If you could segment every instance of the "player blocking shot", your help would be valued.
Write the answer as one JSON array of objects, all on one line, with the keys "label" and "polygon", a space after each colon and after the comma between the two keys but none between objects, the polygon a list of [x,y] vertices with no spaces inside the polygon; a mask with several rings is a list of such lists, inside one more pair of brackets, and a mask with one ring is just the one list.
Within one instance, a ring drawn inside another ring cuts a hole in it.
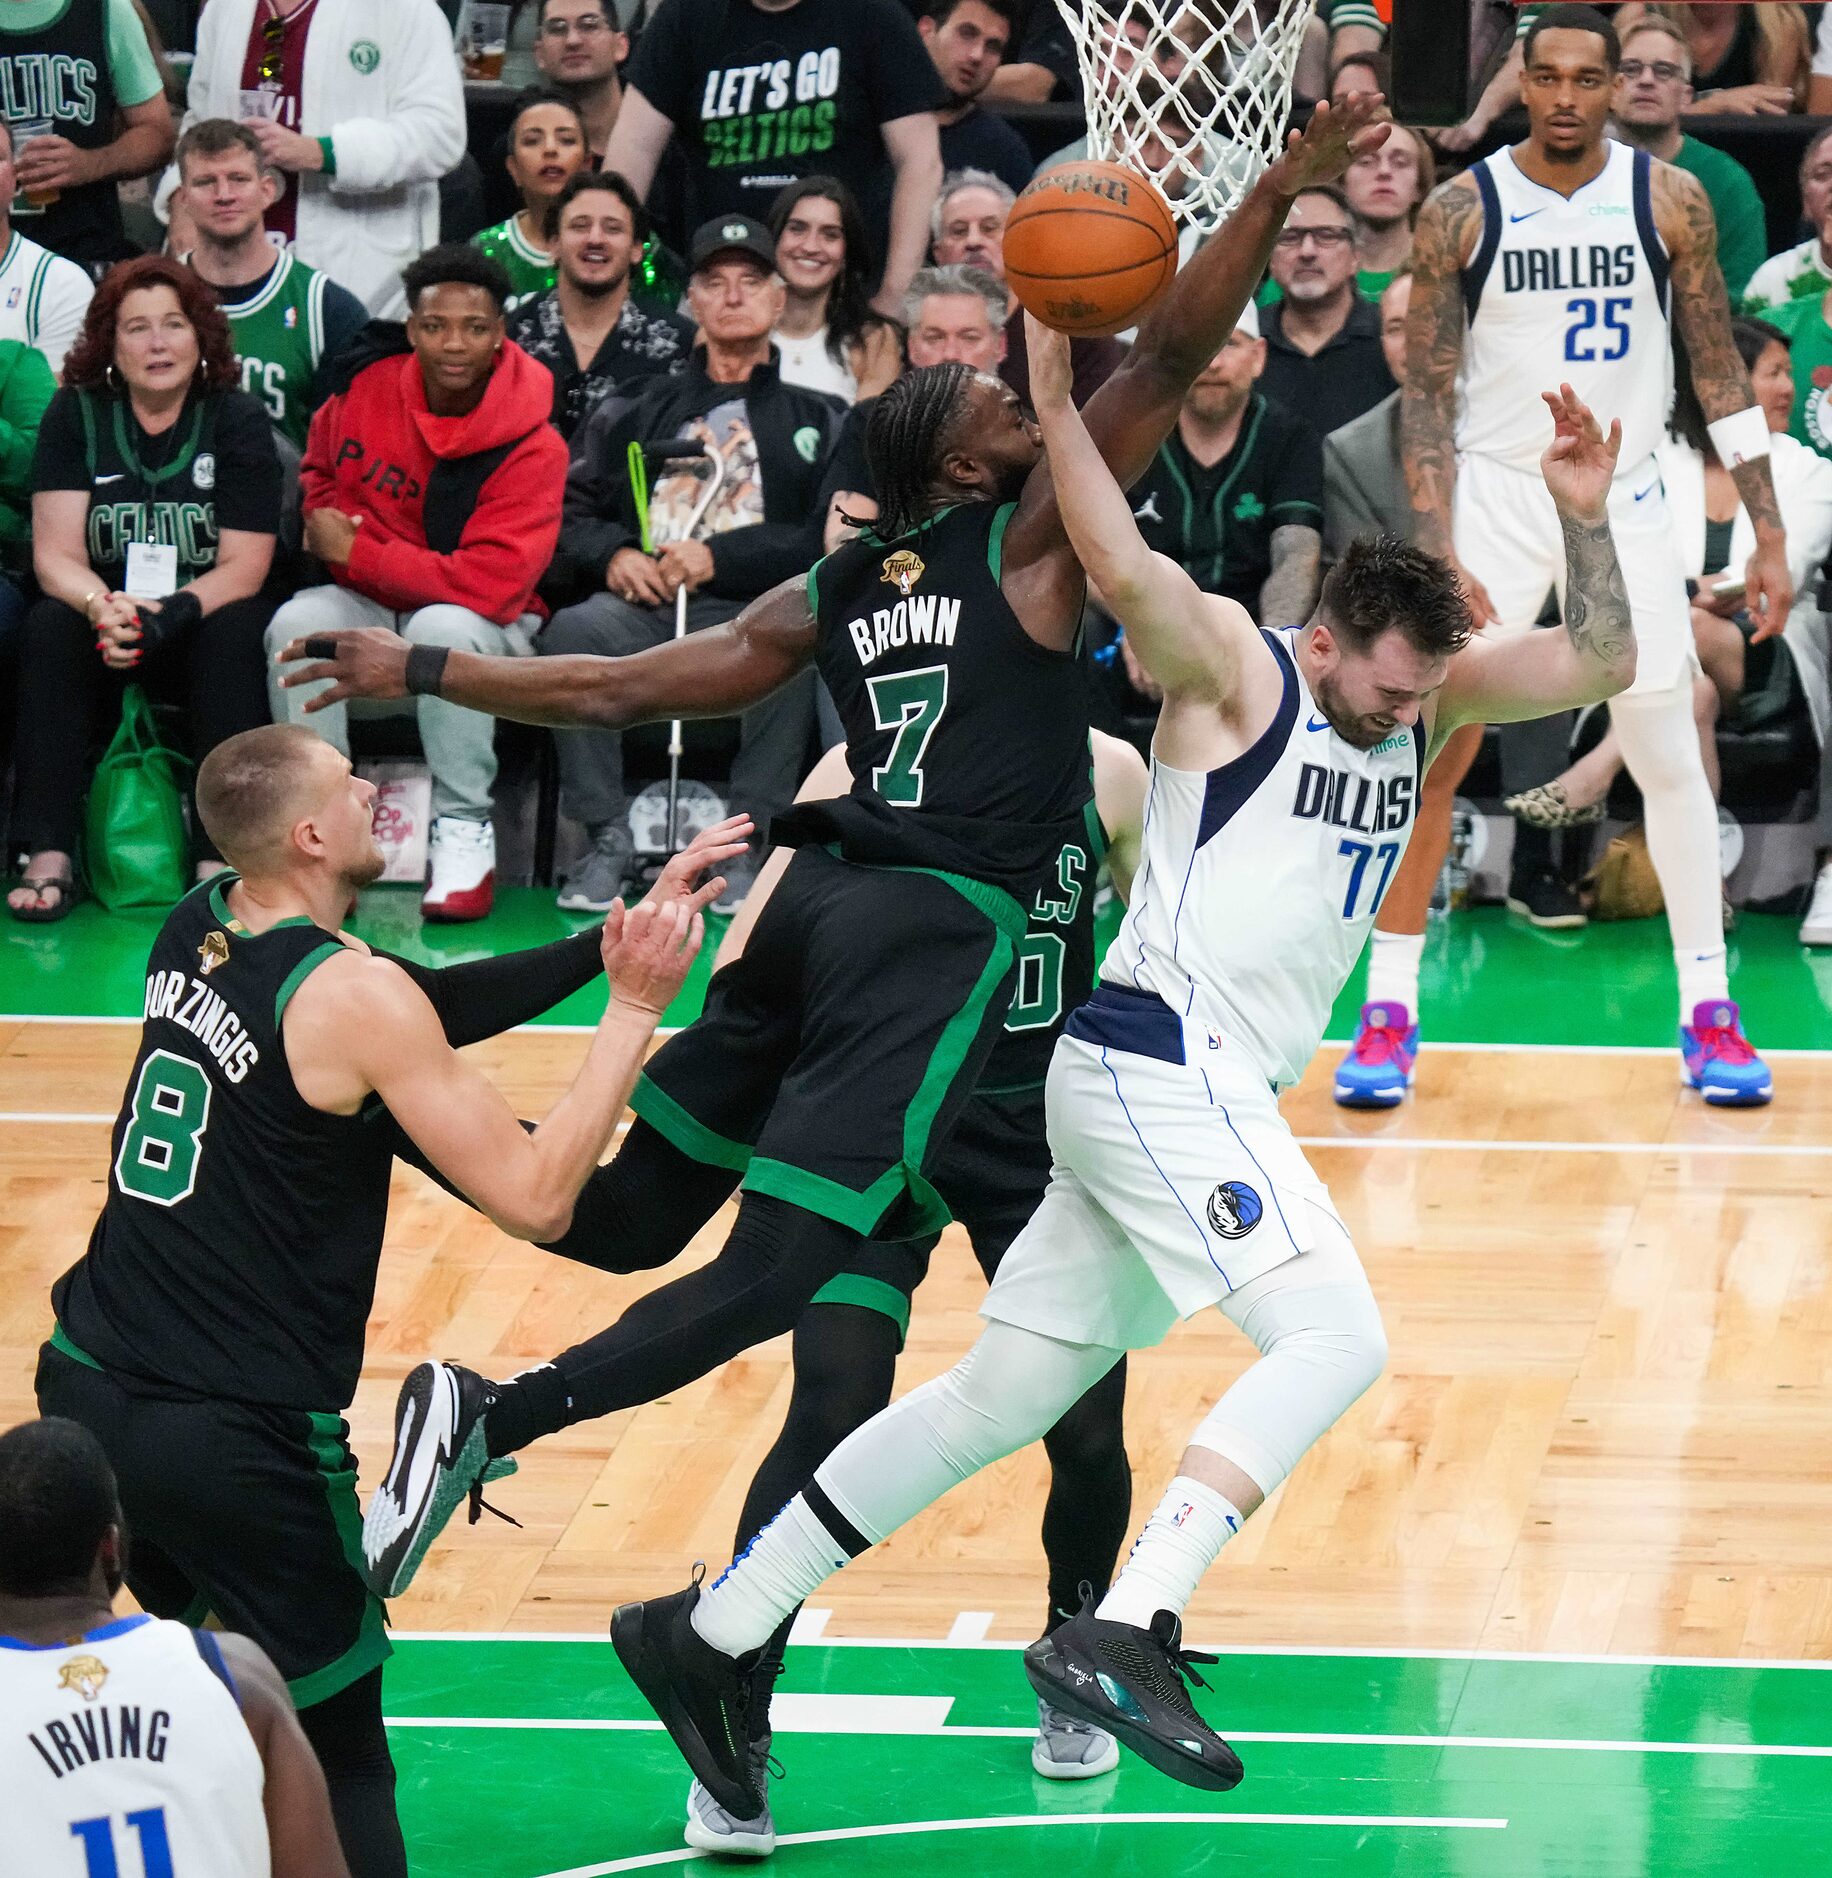
[{"label": "player blocking shot", "polygon": [[[738,964],[716,976],[703,1015],[657,1051],[632,1097],[638,1118],[606,1172],[628,1270],[671,1261],[736,1190],[738,1216],[718,1258],[638,1299],[615,1325],[507,1382],[428,1362],[404,1383],[394,1459],[364,1521],[371,1584],[394,1596],[485,1466],[558,1429],[663,1395],[793,1324],[868,1237],[901,1236],[945,1223],[930,1173],[997,1040],[1012,998],[1028,911],[1083,823],[1089,788],[1087,695],[1077,651],[1086,581],[1062,518],[1062,489],[1017,394],[993,376],[954,363],[908,373],[876,403],[867,443],[882,510],[874,530],[765,596],[729,624],[629,657],[512,661],[405,649],[393,634],[330,635],[331,656],[287,674],[287,684],[331,681],[313,703],[423,691],[519,720],[623,726],[659,718],[733,715],[816,663],[842,716],[854,786],[848,795],[777,818],[771,835],[797,851]],[[1385,141],[1376,95],[1318,110],[1155,303],[1126,359],[1088,403],[1094,453],[1124,486],[1143,473],[1261,275],[1293,196]],[[282,660],[314,656],[296,642]]]},{"label": "player blocking shot", "polygon": [[[1407,380],[1401,405],[1403,459],[1419,541],[1460,567],[1480,625],[1526,631],[1563,580],[1559,520],[1536,474],[1547,432],[1543,410],[1522,388],[1564,378],[1591,407],[1619,417],[1625,434],[1609,511],[1635,621],[1640,663],[1635,685],[1610,703],[1610,720],[1643,800],[1649,851],[1664,897],[1678,984],[1678,1034],[1684,1078],[1712,1105],[1761,1105],[1772,1097],[1772,1076],[1748,1042],[1728,983],[1716,806],[1705,774],[1692,707],[1695,656],[1685,573],[1655,456],[1671,406],[1675,335],[1680,339],[1716,451],[1754,525],[1755,547],[1747,565],[1747,614],[1759,639],[1782,631],[1793,597],[1764,421],[1733,340],[1710,203],[1697,179],[1605,134],[1619,50],[1614,28],[1594,7],[1561,5],[1541,10],[1526,33],[1522,87],[1530,134],[1439,187],[1420,214],[1413,246]],[[1381,925],[1357,1039],[1338,1076],[1338,1101],[1384,1107],[1403,1099],[1416,1049],[1422,904],[1407,933]]]},{"label": "player blocking shot", "polygon": [[112,1471],[95,1436],[71,1421],[50,1418],[0,1433],[0,1795],[7,1871],[39,1878],[114,1878],[119,1872],[171,1878],[348,1878],[323,1777],[274,1664],[250,1639],[141,1615],[115,1616],[129,1547]]},{"label": "player blocking shot", "polygon": [[1621,433],[1605,434],[1567,387],[1546,397],[1555,428],[1541,471],[1566,544],[1566,631],[1480,640],[1452,568],[1390,538],[1355,544],[1331,574],[1311,623],[1272,634],[1144,545],[1122,491],[1073,406],[1066,340],[1030,325],[1033,390],[1071,541],[1165,698],[1154,741],[1143,853],[1127,917],[1090,1001],[1071,1018],[1051,1062],[1046,1100],[1055,1171],[1040,1209],[1004,1258],[985,1303],[983,1335],[955,1369],[910,1393],[848,1439],[714,1585],[621,1608],[612,1628],[620,1655],[703,1784],[735,1812],[756,1804],[755,1775],[744,1754],[749,1662],[788,1609],[960,1480],[1034,1438],[1132,1348],[1157,1344],[1178,1319],[1216,1305],[1261,1351],[1196,1429],[1178,1471],[1110,1590],[1025,1653],[1036,1690],[1188,1785],[1226,1790],[1243,1777],[1240,1759],[1191,1702],[1180,1618],[1202,1575],[1234,1534],[1381,1371],[1387,1350],[1379,1312],[1345,1226],[1277,1110],[1276,1091],[1295,1082],[1313,1053],[1410,831],[1426,764],[1460,723],[1530,718],[1616,696],[1634,680],[1636,643],[1607,511]]}]

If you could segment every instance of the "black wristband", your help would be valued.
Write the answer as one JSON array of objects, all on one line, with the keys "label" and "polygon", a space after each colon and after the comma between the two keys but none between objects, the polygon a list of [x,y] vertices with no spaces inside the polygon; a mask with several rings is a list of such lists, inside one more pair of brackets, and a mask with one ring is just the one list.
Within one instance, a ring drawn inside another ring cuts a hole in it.
[{"label": "black wristband", "polygon": [[438,696],[443,672],[451,649],[447,647],[416,645],[410,648],[407,655],[405,675],[405,690],[411,695]]}]

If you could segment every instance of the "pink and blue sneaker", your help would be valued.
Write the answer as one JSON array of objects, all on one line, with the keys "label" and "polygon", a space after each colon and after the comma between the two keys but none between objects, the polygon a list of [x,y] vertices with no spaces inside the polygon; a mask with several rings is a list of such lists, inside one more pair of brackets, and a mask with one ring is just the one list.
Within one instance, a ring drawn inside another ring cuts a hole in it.
[{"label": "pink and blue sneaker", "polygon": [[1700,1091],[1706,1103],[1715,1106],[1760,1106],[1772,1100],[1772,1078],[1768,1068],[1741,1031],[1739,1006],[1732,1000],[1701,1001],[1694,1007],[1691,1024],[1680,1028],[1680,1043],[1686,1085]]},{"label": "pink and blue sneaker", "polygon": [[1389,1002],[1363,1004],[1353,1045],[1336,1070],[1333,1096],[1338,1105],[1349,1108],[1390,1108],[1401,1103],[1410,1086],[1419,1043],[1419,1030],[1405,1005]]}]

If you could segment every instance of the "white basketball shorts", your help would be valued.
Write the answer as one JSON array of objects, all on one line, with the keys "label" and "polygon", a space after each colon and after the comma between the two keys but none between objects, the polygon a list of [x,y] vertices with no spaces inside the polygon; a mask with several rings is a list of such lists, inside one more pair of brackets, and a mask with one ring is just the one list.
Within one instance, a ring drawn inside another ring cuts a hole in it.
[{"label": "white basketball shorts", "polygon": [[1046,1106],[1054,1166],[1045,1199],[1001,1262],[981,1314],[1067,1341],[1140,1349],[1158,1344],[1179,1318],[1188,1317],[1314,1245],[1318,1228],[1313,1207],[1335,1217],[1333,1203],[1290,1132],[1268,1085],[1240,1050],[1216,1039],[1205,1062],[1178,1064],[1065,1036],[1056,1045],[1048,1076]]},{"label": "white basketball shorts", "polygon": [[[1485,587],[1500,617],[1501,630],[1520,630],[1534,625],[1552,589],[1563,599],[1565,563],[1561,531],[1554,504],[1540,476],[1478,455],[1459,458],[1453,510],[1453,537],[1457,555],[1471,575]],[[1656,461],[1650,456],[1635,470],[1619,470],[1611,489],[1609,520],[1627,590],[1638,647],[1637,675],[1631,692],[1665,692],[1696,667],[1684,573]]]}]

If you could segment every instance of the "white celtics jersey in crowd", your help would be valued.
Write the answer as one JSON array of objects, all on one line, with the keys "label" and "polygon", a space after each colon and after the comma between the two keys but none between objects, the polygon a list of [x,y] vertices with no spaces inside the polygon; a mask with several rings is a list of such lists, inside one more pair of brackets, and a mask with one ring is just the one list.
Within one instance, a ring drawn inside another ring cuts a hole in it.
[{"label": "white celtics jersey in crowd", "polygon": [[263,1806],[264,1768],[211,1637],[170,1622],[133,1615],[110,1622],[68,1643],[41,1647],[0,1636],[0,1870],[38,1878],[156,1878],[267,1878],[271,1858]]},{"label": "white celtics jersey in crowd", "polygon": [[1646,153],[1607,139],[1604,170],[1568,199],[1527,179],[1505,149],[1472,166],[1483,207],[1482,237],[1462,277],[1467,323],[1458,382],[1456,449],[1538,474],[1540,456],[1552,436],[1551,419],[1539,393],[1569,382],[1606,428],[1618,417],[1624,428],[1617,475],[1637,473],[1664,436],[1673,388],[1667,253],[1655,225],[1651,196],[1652,160]]},{"label": "white celtics jersey in crowd", "polygon": [[1126,919],[1102,966],[1102,981],[1155,995],[1184,1023],[1245,1049],[1267,1081],[1280,1088],[1296,1083],[1321,1041],[1333,1004],[1357,959],[1413,827],[1427,743],[1422,723],[1364,751],[1343,742],[1318,712],[1294,658],[1296,628],[1262,634],[1284,672],[1284,694],[1272,725],[1245,754],[1211,773],[1175,770],[1153,757],[1141,858]]}]

